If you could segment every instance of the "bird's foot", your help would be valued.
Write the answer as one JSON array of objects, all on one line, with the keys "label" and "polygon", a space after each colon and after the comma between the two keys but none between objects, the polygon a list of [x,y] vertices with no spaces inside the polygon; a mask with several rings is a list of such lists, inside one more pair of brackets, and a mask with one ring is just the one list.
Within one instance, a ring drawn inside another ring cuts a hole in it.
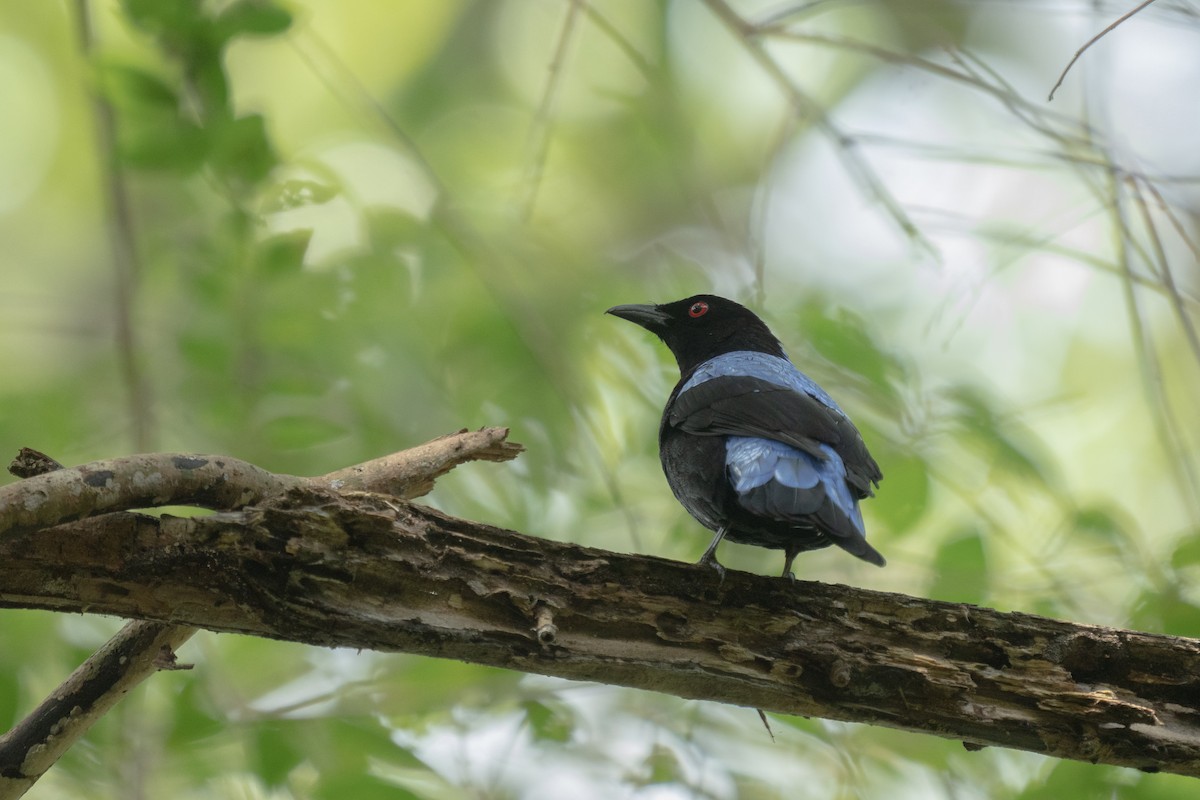
[{"label": "bird's foot", "polygon": [[791,569],[793,561],[800,550],[785,550],[785,563],[781,577],[787,578],[792,585],[796,582],[796,578]]},{"label": "bird's foot", "polygon": [[707,552],[696,562],[698,566],[706,566],[711,568],[716,571],[719,577],[719,586],[725,580],[726,568],[717,561],[712,551]]},{"label": "bird's foot", "polygon": [[697,563],[699,565],[706,565],[711,567],[717,571],[720,579],[722,585],[725,577],[725,568],[717,561],[715,556],[718,545],[721,542],[728,530],[728,526],[722,526],[716,532],[711,542]]}]

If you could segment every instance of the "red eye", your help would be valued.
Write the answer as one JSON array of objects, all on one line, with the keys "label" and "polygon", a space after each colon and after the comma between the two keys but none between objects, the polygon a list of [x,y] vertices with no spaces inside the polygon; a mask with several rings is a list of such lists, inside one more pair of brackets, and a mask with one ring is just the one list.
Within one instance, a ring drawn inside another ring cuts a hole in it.
[{"label": "red eye", "polygon": [[693,304],[688,311],[690,317],[697,318],[708,312],[709,308],[707,303],[701,301]]}]

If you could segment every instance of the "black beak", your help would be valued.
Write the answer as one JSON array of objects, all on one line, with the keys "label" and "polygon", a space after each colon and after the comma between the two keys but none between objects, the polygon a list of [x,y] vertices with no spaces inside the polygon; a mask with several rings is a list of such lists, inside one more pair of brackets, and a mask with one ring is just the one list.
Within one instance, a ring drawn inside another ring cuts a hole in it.
[{"label": "black beak", "polygon": [[619,305],[608,309],[606,313],[632,322],[652,332],[659,333],[665,328],[670,318],[668,314],[660,310],[657,306],[651,305],[632,304],[630,305]]}]

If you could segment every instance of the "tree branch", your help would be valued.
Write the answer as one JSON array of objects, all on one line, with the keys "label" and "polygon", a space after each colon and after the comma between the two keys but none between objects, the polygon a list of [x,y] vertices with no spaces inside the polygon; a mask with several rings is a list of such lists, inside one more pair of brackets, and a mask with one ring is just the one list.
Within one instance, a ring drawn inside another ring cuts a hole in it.
[{"label": "tree branch", "polygon": [[0,606],[86,611],[332,646],[411,652],[581,680],[591,680],[787,713],[863,722],[1065,758],[1200,776],[1200,642],[839,586],[730,573],[723,582],[696,566],[528,537],[384,497],[302,488],[244,511],[187,519],[119,513],[44,530],[0,536]]},{"label": "tree branch", "polygon": [[505,441],[506,428],[484,428],[475,432],[461,431],[408,450],[321,476],[310,478],[272,473],[235,458],[181,453],[143,454],[93,462],[79,467],[58,469],[0,488],[0,535],[24,532],[104,513],[169,505],[190,505],[219,510],[234,510],[295,489],[308,487],[383,492],[407,499],[424,495],[432,488],[434,480],[467,460],[512,460],[524,448]]},{"label": "tree branch", "polygon": [[[109,460],[69,469],[39,451],[23,448],[8,469],[27,480],[0,489],[0,543],[11,544],[28,535],[39,547],[49,540],[36,533],[42,527],[118,510],[159,505],[191,504],[232,510],[293,489],[386,492],[403,499],[426,495],[438,477],[469,460],[506,461],[518,456],[523,446],[506,441],[507,428],[484,428],[475,432],[460,431],[404,451],[315,478],[273,474],[242,461],[225,457],[176,454],[149,454]],[[22,797],[57,759],[131,689],[158,670],[174,668],[174,651],[195,633],[197,628],[172,621],[132,621],[92,656],[30,714],[0,739],[0,800]],[[131,526],[143,531],[158,525],[154,518],[133,514],[114,513],[81,523],[85,538],[75,543],[96,556],[86,539],[86,529]]]},{"label": "tree branch", "polygon": [[145,621],[135,621],[129,623],[86,661],[37,708],[0,739],[0,799],[18,798],[25,794],[54,763],[130,690],[160,669],[173,668],[174,651],[196,632],[196,628]]},{"label": "tree branch", "polygon": [[1154,2],[1156,0],[1145,0],[1120,17],[1101,31],[1089,39],[1083,46],[1079,48],[1064,68],[1049,93],[1047,101],[1052,101],[1056,92],[1061,86],[1065,79],[1067,74],[1084,52],[1106,35]]}]

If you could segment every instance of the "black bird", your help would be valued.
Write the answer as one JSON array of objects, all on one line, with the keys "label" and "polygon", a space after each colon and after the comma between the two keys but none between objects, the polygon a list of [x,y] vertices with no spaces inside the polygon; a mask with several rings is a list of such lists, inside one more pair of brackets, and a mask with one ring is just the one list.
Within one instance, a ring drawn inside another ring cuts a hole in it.
[{"label": "black bird", "polygon": [[883,476],[852,422],[825,391],[791,364],[776,337],[754,313],[733,301],[713,295],[699,295],[663,305],[619,305],[606,312],[640,325],[658,336],[675,355],[681,375],[665,406],[659,432],[660,457],[666,478],[675,496],[692,516],[716,534],[699,562],[725,572],[714,556],[721,539],[785,551],[784,576],[791,577],[791,564],[798,553],[833,545],[881,567],[885,558],[868,543],[858,501],[870,495]]}]

